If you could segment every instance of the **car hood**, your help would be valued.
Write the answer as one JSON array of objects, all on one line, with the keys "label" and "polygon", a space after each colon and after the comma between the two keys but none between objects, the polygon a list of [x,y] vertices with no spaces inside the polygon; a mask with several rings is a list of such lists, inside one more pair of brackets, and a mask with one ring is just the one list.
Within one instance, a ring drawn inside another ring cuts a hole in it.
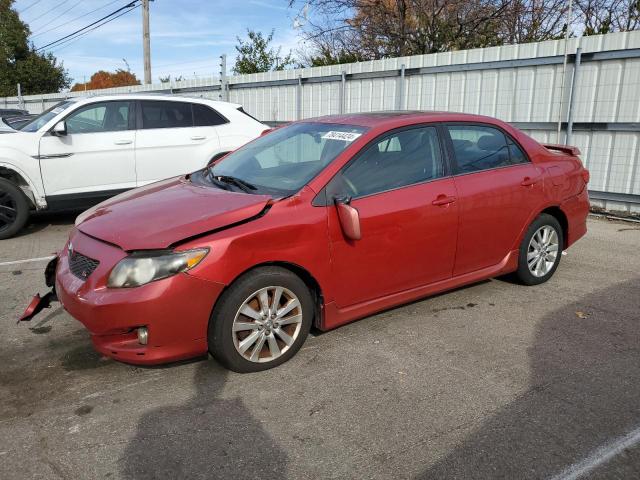
[{"label": "car hood", "polygon": [[261,213],[271,200],[270,196],[231,192],[214,187],[196,185],[183,177],[154,183],[147,186],[135,189],[112,198],[88,210],[79,216],[75,226],[82,232],[93,237],[118,246],[125,251],[167,248],[180,241],[193,236],[222,228],[251,218]]}]

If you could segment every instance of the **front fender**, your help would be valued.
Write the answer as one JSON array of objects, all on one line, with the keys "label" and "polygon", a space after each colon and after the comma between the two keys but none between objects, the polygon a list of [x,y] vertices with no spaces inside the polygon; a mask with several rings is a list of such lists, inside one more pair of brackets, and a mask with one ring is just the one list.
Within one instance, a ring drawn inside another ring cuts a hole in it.
[{"label": "front fender", "polygon": [[12,171],[19,175],[27,184],[32,193],[37,209],[42,209],[47,207],[42,179],[40,172],[39,160],[12,149],[13,157],[6,158],[6,148],[0,148],[0,168]]}]

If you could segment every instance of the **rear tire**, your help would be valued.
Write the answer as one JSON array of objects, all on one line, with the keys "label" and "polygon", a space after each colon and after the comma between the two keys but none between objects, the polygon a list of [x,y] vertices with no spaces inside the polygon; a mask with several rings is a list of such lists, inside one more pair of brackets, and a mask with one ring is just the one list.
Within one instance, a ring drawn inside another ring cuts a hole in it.
[{"label": "rear tire", "polygon": [[278,267],[259,267],[245,274],[235,281],[222,295],[215,307],[209,320],[208,339],[210,353],[224,366],[236,372],[245,373],[261,371],[281,365],[295,355],[305,341],[311,327],[315,309],[311,294],[303,281],[291,271]]},{"label": "rear tire", "polygon": [[20,188],[11,182],[3,178],[0,178],[0,240],[9,238],[15,235],[24,227],[28,220],[30,212],[30,207],[28,199]]},{"label": "rear tire", "polygon": [[552,277],[559,265],[564,243],[562,227],[556,218],[548,214],[541,214],[530,225],[520,245],[519,254],[518,268],[515,274],[518,280],[525,285],[536,285],[546,282]]}]

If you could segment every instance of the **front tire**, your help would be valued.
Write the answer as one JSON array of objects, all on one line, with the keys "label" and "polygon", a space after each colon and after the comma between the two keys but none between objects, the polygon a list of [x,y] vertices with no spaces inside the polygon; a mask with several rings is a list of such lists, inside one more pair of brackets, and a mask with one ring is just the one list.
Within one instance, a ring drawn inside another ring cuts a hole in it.
[{"label": "front tire", "polygon": [[0,240],[12,237],[24,227],[28,220],[30,212],[29,201],[21,189],[11,182],[3,178],[0,178]]},{"label": "front tire", "polygon": [[559,264],[564,243],[562,227],[556,218],[548,214],[541,214],[530,225],[522,241],[519,252],[518,269],[516,273],[517,278],[525,285],[537,285],[548,281],[554,274]]},{"label": "front tire", "polygon": [[313,321],[314,305],[311,294],[303,281],[290,271],[279,267],[260,267],[243,275],[224,292],[215,307],[209,320],[208,339],[210,353],[223,365],[231,370],[241,373],[257,372],[275,367],[285,362],[295,355],[305,341]]}]

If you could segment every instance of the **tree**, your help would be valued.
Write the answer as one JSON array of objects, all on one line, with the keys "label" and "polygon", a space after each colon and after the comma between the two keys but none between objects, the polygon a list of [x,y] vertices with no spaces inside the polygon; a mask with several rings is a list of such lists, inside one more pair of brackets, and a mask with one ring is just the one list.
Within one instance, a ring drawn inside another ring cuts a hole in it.
[{"label": "tree", "polygon": [[[172,79],[171,75],[170,74],[168,75],[159,77],[159,81],[162,83],[171,83]],[[183,76],[181,75],[176,77],[172,80],[175,82],[179,82],[184,80]]]},{"label": "tree", "polygon": [[16,84],[21,83],[22,94],[36,94],[56,92],[68,87],[70,83],[70,79],[62,64],[58,64],[56,58],[50,53],[45,54],[37,52],[34,46],[28,43],[30,31],[27,25],[21,21],[17,12],[13,7],[13,0],[0,0],[0,96],[11,96],[16,95]]},{"label": "tree", "polygon": [[110,72],[101,70],[92,75],[89,82],[85,83],[76,83],[71,89],[71,91],[78,91],[102,89],[125,86],[140,85],[141,83],[137,78],[135,74],[127,70],[122,69],[118,69],[114,72]]},{"label": "tree", "polygon": [[326,45],[321,45],[315,51],[310,54],[304,55],[301,67],[308,66],[313,67],[320,66],[324,66],[357,62],[365,60],[357,51],[352,51],[344,47],[338,48],[331,48]]},{"label": "tree", "polygon": [[248,29],[247,32],[248,39],[244,40],[237,37],[238,44],[235,48],[238,53],[233,70],[234,73],[238,75],[264,72],[278,70],[282,70],[286,67],[294,64],[291,53],[281,58],[281,46],[276,49],[270,47],[274,34],[274,30],[265,38],[262,33]]},{"label": "tree", "polygon": [[584,35],[590,35],[606,33],[614,31],[628,31],[640,28],[640,0],[575,0],[577,17],[584,23]]},{"label": "tree", "polygon": [[[311,50],[311,57],[326,57],[326,51],[331,52],[330,58],[338,58],[342,52],[365,59],[371,59],[440,52],[454,49],[482,47],[499,44],[500,20],[511,0],[309,0],[305,5],[311,5],[312,16],[305,15],[302,37]],[[296,2],[292,0],[289,6],[294,6]]]},{"label": "tree", "polygon": [[553,39],[564,38],[567,10],[567,0],[512,0],[506,9],[502,19],[500,33],[504,43],[508,44],[532,42]]},{"label": "tree", "polygon": [[566,26],[567,0],[289,0],[289,6],[294,9],[302,5],[293,23],[302,27],[302,36],[308,51],[302,55],[308,65],[317,65],[337,63],[343,61],[364,60],[476,48],[563,38],[568,27],[571,35],[582,31],[585,35],[615,31],[626,31],[640,28],[640,0],[574,0],[573,22]]}]

